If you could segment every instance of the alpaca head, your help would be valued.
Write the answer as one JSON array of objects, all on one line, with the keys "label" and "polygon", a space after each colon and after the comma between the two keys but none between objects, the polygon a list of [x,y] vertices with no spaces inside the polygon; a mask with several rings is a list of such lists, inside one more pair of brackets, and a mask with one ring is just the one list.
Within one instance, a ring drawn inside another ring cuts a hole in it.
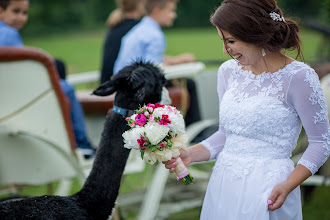
[{"label": "alpaca head", "polygon": [[144,104],[153,103],[159,102],[161,100],[162,90],[165,85],[166,81],[164,75],[161,70],[151,63],[139,61],[125,67],[121,70],[108,81],[104,83],[93,92],[94,95],[103,96],[111,95],[116,92],[115,102],[114,104],[124,108],[131,109],[135,109]]}]

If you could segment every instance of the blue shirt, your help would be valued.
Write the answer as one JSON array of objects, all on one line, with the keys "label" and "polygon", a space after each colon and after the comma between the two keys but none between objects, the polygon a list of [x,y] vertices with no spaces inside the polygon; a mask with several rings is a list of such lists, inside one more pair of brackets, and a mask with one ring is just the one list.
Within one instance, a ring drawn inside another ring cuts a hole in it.
[{"label": "blue shirt", "polygon": [[19,47],[23,47],[23,43],[19,33],[16,29],[8,25],[1,21],[0,22],[0,46],[10,46]]},{"label": "blue shirt", "polygon": [[165,52],[166,46],[166,41],[165,36],[161,28],[157,22],[149,16],[146,16],[136,25],[122,38],[120,51],[114,65],[114,69],[113,73],[115,74],[124,67],[138,60],[148,61],[157,64],[163,62],[163,57]]}]

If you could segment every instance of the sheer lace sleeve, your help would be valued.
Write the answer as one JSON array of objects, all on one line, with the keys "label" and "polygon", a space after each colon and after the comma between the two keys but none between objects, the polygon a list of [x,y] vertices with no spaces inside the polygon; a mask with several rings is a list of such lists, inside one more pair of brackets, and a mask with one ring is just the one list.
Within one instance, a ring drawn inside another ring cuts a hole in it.
[{"label": "sheer lace sleeve", "polygon": [[[205,140],[200,143],[210,152],[210,156],[209,160],[214,160],[217,156],[221,151],[223,149],[226,138],[225,137],[225,132],[222,126],[221,127],[221,122],[219,122],[219,130]],[[217,90],[219,98],[219,104],[221,107],[221,101],[224,93],[226,89],[226,84],[224,76],[224,70],[223,66],[221,66],[218,71],[218,77]]]},{"label": "sheer lace sleeve", "polygon": [[327,159],[330,153],[330,134],[328,116],[326,102],[321,88],[319,79],[314,70],[307,66],[300,69],[294,76],[293,74],[288,92],[288,104],[295,108],[299,116],[308,137],[309,145],[298,163],[308,168],[311,172],[313,174],[322,166]]}]

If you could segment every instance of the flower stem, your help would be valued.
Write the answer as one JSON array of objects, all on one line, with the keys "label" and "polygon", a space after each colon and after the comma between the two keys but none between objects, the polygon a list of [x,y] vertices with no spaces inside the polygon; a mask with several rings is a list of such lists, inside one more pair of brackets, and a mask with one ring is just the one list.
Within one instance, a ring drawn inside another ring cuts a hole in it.
[{"label": "flower stem", "polygon": [[191,175],[190,172],[188,175],[180,179],[182,183],[186,186],[193,183],[194,179]]},{"label": "flower stem", "polygon": [[177,178],[180,179],[183,184],[187,186],[188,185],[192,183],[193,183],[194,179],[193,178],[184,164],[181,158],[179,156],[176,160],[176,162],[179,164],[175,167],[175,171],[177,175]]}]

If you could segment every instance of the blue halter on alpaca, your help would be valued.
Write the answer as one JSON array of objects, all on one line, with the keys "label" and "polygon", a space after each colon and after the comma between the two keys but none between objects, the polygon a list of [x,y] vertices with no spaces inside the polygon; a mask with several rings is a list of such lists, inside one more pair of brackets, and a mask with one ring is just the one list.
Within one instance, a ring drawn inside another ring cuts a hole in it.
[{"label": "blue halter on alpaca", "polygon": [[117,106],[115,104],[112,109],[113,112],[123,115],[124,118],[132,116],[134,114],[134,110],[125,109]]}]

